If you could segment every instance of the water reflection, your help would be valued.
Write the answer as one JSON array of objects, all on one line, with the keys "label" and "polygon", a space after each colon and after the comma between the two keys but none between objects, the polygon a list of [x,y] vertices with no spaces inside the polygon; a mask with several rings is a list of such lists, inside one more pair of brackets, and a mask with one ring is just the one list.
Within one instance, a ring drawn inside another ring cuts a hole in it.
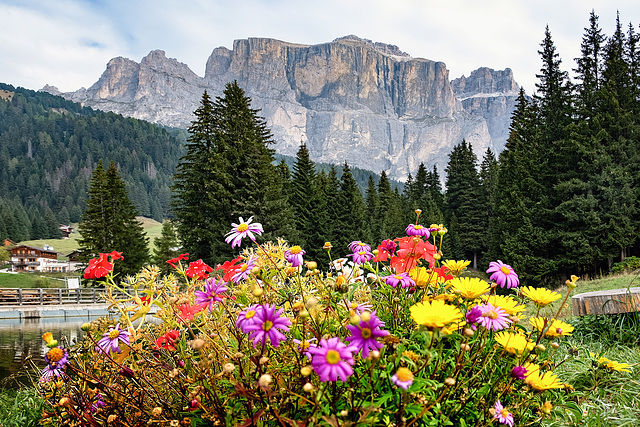
[{"label": "water reflection", "polygon": [[11,387],[16,384],[6,378],[13,377],[23,384],[28,382],[28,377],[24,369],[30,367],[29,360],[33,360],[37,366],[42,367],[46,366],[44,359],[47,348],[41,337],[44,332],[51,332],[54,338],[62,344],[64,338],[70,344],[83,337],[84,332],[80,328],[83,323],[96,319],[99,316],[84,316],[80,317],[52,318],[13,320],[8,321],[4,320],[0,321],[0,390],[4,386]]}]

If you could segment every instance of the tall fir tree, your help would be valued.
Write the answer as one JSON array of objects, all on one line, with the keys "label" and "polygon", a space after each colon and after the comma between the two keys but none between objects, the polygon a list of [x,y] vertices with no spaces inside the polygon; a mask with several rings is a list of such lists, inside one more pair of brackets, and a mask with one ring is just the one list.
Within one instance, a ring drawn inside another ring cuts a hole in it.
[{"label": "tall fir tree", "polygon": [[124,259],[117,262],[114,267],[114,274],[121,279],[125,275],[131,275],[137,273],[149,260],[148,240],[142,224],[136,217],[137,211],[133,203],[129,200],[124,182],[120,176],[113,162],[105,173],[100,161],[92,176],[88,194],[87,205],[78,229],[82,237],[78,242],[80,251],[85,260],[96,256],[100,253],[108,253],[112,251],[122,252]]},{"label": "tall fir tree", "polygon": [[293,173],[291,181],[291,196],[289,201],[293,214],[295,227],[300,236],[297,243],[303,247],[307,251],[311,250],[317,254],[315,250],[310,247],[311,238],[317,225],[316,211],[315,207],[318,201],[315,194],[317,184],[315,168],[315,164],[311,161],[306,144],[302,143],[297,152],[293,167]]},{"label": "tall fir tree", "polygon": [[258,115],[258,110],[251,108],[251,101],[235,81],[226,85],[223,95],[212,102],[205,91],[200,107],[195,112],[196,119],[190,127],[186,154],[181,160],[174,178],[174,195],[172,205],[178,224],[178,234],[186,249],[198,257],[212,264],[224,261],[234,255],[232,248],[224,242],[224,234],[229,231],[232,222],[237,222],[239,217],[247,218],[253,216],[255,221],[261,222],[265,230],[264,239],[271,240],[280,237],[288,238],[293,231],[291,212],[282,192],[285,183],[273,164],[275,152],[270,147],[273,139],[264,119]]},{"label": "tall fir tree", "polygon": [[175,228],[172,222],[168,220],[163,222],[162,226],[161,235],[154,240],[153,262],[159,267],[163,274],[167,275],[173,271],[173,268],[166,262],[169,260],[177,257],[180,253],[180,245]]},{"label": "tall fir tree", "polygon": [[333,247],[337,249],[337,254],[344,254],[348,253],[348,245],[353,241],[362,240],[365,227],[365,205],[363,197],[347,163],[345,162],[343,168],[338,195],[338,203],[339,209],[337,213],[336,222],[337,229],[334,235]]}]

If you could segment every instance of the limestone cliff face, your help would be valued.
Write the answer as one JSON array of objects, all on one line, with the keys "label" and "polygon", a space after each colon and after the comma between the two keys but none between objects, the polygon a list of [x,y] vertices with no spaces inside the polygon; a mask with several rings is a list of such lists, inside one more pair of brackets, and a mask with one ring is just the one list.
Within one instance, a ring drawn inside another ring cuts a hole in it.
[{"label": "limestone cliff face", "polygon": [[442,174],[452,147],[464,138],[471,143],[480,157],[489,146],[496,152],[503,147],[517,89],[511,70],[498,71],[482,68],[450,83],[445,63],[411,57],[394,46],[348,36],[327,43],[309,46],[262,38],[235,40],[232,50],[222,47],[214,49],[207,62],[204,77],[199,77],[185,65],[173,59],[167,59],[163,51],[153,51],[139,63],[123,58],[112,58],[100,79],[89,88],[63,95],[68,98],[92,107],[171,126],[188,127],[205,89],[213,96],[220,96],[226,83],[235,79],[252,99],[254,108],[259,108],[275,136],[277,152],[294,156],[302,140],[306,142],[313,160],[339,164],[346,161],[351,165],[379,172],[384,169],[392,178],[403,179],[423,161],[428,167],[437,163]]}]

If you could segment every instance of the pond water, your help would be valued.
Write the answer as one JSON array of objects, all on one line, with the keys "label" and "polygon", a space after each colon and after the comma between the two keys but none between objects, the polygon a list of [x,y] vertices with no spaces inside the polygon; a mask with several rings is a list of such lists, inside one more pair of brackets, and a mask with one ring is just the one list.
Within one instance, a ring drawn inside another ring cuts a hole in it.
[{"label": "pond water", "polygon": [[29,385],[29,377],[25,369],[34,373],[30,360],[34,362],[37,366],[43,368],[46,364],[44,358],[47,348],[42,338],[42,333],[51,332],[54,338],[62,343],[62,337],[66,338],[67,342],[72,343],[84,335],[80,328],[83,323],[96,319],[98,317],[85,316],[83,317],[50,318],[14,320],[6,321],[0,320],[0,390],[4,388],[16,388],[20,383]]}]

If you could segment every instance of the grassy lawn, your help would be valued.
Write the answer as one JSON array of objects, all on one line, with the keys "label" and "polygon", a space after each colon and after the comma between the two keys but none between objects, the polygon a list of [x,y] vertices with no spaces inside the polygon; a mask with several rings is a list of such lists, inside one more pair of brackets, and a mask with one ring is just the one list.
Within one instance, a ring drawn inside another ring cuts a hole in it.
[{"label": "grassy lawn", "polygon": [[[48,245],[54,248],[54,250],[65,256],[78,248],[78,239],[82,236],[76,231],[69,236],[69,239],[47,239],[23,241],[18,244],[21,244],[38,247],[43,247],[44,245]],[[145,231],[149,239],[149,244],[151,252],[155,248],[154,243],[155,238],[160,237],[162,228],[162,224],[152,219],[143,217],[137,217],[142,223]],[[78,224],[73,224],[74,228],[76,228]]]}]

